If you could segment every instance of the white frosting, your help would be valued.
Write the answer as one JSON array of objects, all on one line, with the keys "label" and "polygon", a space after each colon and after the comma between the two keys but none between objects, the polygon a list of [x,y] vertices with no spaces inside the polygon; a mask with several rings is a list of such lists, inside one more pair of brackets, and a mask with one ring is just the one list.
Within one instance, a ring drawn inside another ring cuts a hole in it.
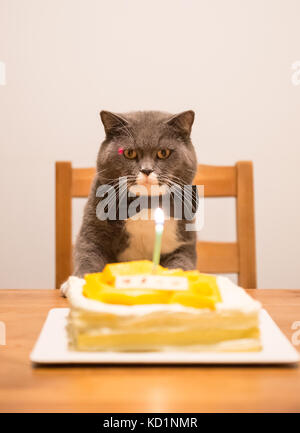
[{"label": "white frosting", "polygon": [[220,276],[217,277],[217,282],[220,292],[222,298],[222,302],[216,304],[216,311],[212,311],[204,308],[203,309],[188,307],[178,304],[162,304],[140,305],[134,305],[130,306],[110,304],[87,298],[82,294],[82,290],[85,280],[71,275],[67,281],[64,288],[72,307],[92,312],[104,313],[121,316],[129,316],[133,315],[138,316],[149,314],[156,312],[183,312],[197,314],[207,313],[209,310],[211,313],[220,312],[241,312],[245,314],[257,313],[261,307],[260,303],[252,298],[241,288],[236,285],[226,277]]}]

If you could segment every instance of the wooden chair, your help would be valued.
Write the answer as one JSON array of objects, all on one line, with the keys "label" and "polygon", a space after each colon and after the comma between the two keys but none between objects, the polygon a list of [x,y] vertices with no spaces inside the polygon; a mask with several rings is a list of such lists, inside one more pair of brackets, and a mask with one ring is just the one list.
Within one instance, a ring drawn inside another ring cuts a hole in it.
[{"label": "wooden chair", "polygon": [[[195,185],[204,185],[204,191],[205,197],[236,197],[237,242],[197,242],[197,248],[198,262],[197,266],[200,271],[210,273],[238,273],[238,283],[245,288],[256,288],[255,232],[254,223],[253,167],[251,161],[240,161],[234,166],[221,166],[199,165],[194,181]],[[56,289],[62,284],[72,272],[72,198],[80,198],[88,196],[92,180],[95,174],[95,168],[72,168],[71,162],[56,162]]]}]

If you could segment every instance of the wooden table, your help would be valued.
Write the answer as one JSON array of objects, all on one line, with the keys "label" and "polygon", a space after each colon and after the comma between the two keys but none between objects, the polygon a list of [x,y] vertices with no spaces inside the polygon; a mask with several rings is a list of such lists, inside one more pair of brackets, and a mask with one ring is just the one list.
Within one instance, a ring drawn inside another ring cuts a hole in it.
[{"label": "wooden table", "polygon": [[[61,298],[57,290],[0,290],[0,320],[6,323],[6,346],[0,346],[0,411],[25,412],[56,411],[79,412],[181,412],[276,411],[300,411],[300,369],[296,366],[291,367],[205,366],[164,367],[158,366],[139,367],[135,366],[53,367],[33,367],[29,360],[29,354],[38,336],[49,309],[67,306],[67,301]],[[260,290],[249,291],[252,295],[262,303],[290,340],[293,332],[291,328],[292,322],[300,320],[300,290]]]}]

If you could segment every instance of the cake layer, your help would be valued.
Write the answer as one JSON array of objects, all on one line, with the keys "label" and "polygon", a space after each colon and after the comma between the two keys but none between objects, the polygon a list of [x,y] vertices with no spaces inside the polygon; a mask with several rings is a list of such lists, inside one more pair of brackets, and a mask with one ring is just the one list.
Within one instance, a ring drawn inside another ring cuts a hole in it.
[{"label": "cake layer", "polygon": [[82,288],[85,281],[75,277],[69,277],[67,293],[71,306],[68,322],[68,333],[71,347],[80,350],[130,350],[134,351],[149,350],[164,350],[168,348],[202,350],[253,350],[260,350],[258,313],[260,309],[260,303],[254,300],[242,289],[233,284],[230,280],[224,277],[218,277],[217,282],[221,294],[222,302],[216,303],[216,309],[187,307],[177,304],[134,305],[130,306],[109,304],[89,299],[82,295]]},{"label": "cake layer", "polygon": [[[96,335],[89,333],[79,333],[74,336],[74,341],[70,344],[78,350],[87,351],[106,351],[151,351],[162,350],[162,348],[171,347],[181,350],[191,348],[202,350],[203,345],[206,349],[210,345],[216,345],[222,342],[231,342],[234,348],[234,341],[246,339],[252,344],[248,346],[244,345],[243,350],[260,350],[259,335],[259,329],[256,327],[245,331],[237,330],[217,330],[206,332],[199,330],[192,332],[189,330],[179,332],[163,331],[140,333],[127,333],[106,334],[100,333]],[[232,350],[228,344],[227,350]]]}]

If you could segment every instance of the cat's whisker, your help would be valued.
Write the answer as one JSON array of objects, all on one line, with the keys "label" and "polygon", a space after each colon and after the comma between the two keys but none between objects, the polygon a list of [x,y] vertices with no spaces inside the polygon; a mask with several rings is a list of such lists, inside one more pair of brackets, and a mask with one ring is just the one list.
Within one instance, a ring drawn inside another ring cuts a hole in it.
[{"label": "cat's whisker", "polygon": [[175,190],[176,191],[172,191],[174,192],[174,196],[176,196],[178,198],[180,202],[183,202],[184,207],[188,214],[190,213],[190,210],[187,205],[184,199],[183,200],[181,194],[177,193],[179,192]]},{"label": "cat's whisker", "polygon": [[[111,195],[107,203],[107,205],[111,205],[112,201],[123,195],[127,192],[128,186],[132,186],[130,185],[135,183],[131,181],[133,181],[137,177],[133,175],[129,175],[126,180],[128,180],[125,182],[120,184],[119,181],[119,177],[114,184],[110,186],[108,190],[107,189],[106,194]],[[112,194],[112,190],[114,190],[115,194]]]},{"label": "cat's whisker", "polygon": [[[173,189],[174,196],[175,196],[181,201],[183,201],[183,203],[186,209],[189,210],[187,206],[187,204],[184,199],[184,196],[187,194],[189,200],[191,200],[193,206],[197,206],[197,200],[193,197],[191,192],[187,190],[184,190],[184,194],[182,198],[182,196],[179,192],[179,191]],[[179,186],[180,190],[182,190],[182,188],[177,184],[169,180],[170,183],[169,184],[170,187],[175,186]]]},{"label": "cat's whisker", "polygon": [[[116,185],[118,186],[114,186],[110,188],[107,192],[108,196],[111,195],[106,205],[108,207],[110,207],[115,200],[117,205],[116,210],[119,208],[118,203],[118,197],[120,198],[127,189],[127,185],[125,184],[118,185],[120,184]],[[115,192],[113,195],[112,193],[111,189],[113,188]]]},{"label": "cat's whisker", "polygon": [[[162,175],[162,177],[167,183],[167,181],[170,182],[171,185],[176,186],[183,187],[188,186],[182,183],[176,182],[175,182],[168,178],[168,176],[164,175]],[[195,198],[194,200],[192,192],[186,188],[185,187],[184,192],[188,196],[195,201]]]},{"label": "cat's whisker", "polygon": [[[160,175],[163,179],[173,180],[172,179],[176,180],[175,184],[176,183],[182,186],[186,185],[186,184],[182,182],[182,181],[179,177],[172,175],[162,175],[164,174]],[[170,178],[171,176],[171,179]]]},{"label": "cat's whisker", "polygon": [[182,179],[174,175],[170,174],[167,175],[163,174],[158,175],[165,178],[172,180],[170,179],[178,179],[179,183],[182,184],[183,184],[183,183]]},{"label": "cat's whisker", "polygon": [[[182,183],[182,178],[179,177],[173,174],[169,174],[169,177],[173,178],[171,179],[176,179],[180,182]],[[188,170],[184,170],[187,171],[194,172],[194,170],[192,170],[186,169]]]},{"label": "cat's whisker", "polygon": [[[124,178],[122,177],[118,177],[120,178],[111,179],[111,181],[110,182],[106,182],[103,184],[101,185],[104,185],[105,184],[114,186],[119,184],[121,178]],[[134,175],[128,175],[130,176],[125,176],[127,181],[128,179],[129,181],[136,178],[136,176]],[[109,180],[108,177],[107,180]]]}]

